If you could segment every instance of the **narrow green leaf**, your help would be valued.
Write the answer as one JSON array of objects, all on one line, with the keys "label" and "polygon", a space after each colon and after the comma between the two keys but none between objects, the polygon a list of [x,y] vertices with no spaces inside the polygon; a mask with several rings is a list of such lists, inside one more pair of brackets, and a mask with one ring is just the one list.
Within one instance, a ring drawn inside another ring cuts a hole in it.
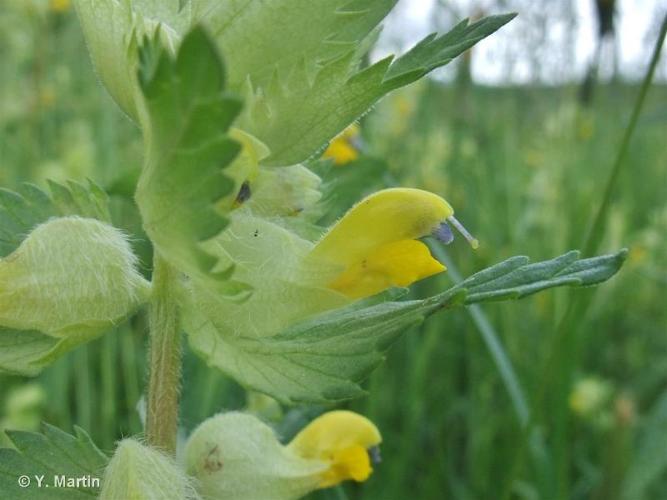
[{"label": "narrow green leaf", "polygon": [[579,260],[579,251],[572,251],[551,260],[538,263],[517,265],[527,261],[513,258],[490,268],[469,278],[458,286],[466,289],[468,293],[466,304],[512,298],[522,298],[542,290],[559,286],[591,286],[605,281],[613,276],[619,270],[627,256],[627,250],[623,249],[617,253]]},{"label": "narrow green leaf", "polygon": [[390,86],[402,86],[406,84],[404,77],[408,74],[413,81],[434,69],[448,63],[463,52],[499,29],[513,19],[517,14],[507,14],[487,17],[470,24],[467,19],[459,23],[449,32],[439,36],[436,32],[426,37],[406,53],[395,60],[385,77],[385,85]]}]

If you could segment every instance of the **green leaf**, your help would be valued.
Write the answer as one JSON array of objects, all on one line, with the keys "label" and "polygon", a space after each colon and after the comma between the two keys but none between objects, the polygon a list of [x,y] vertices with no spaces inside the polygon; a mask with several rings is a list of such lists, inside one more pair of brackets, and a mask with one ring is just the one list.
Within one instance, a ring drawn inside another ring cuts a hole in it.
[{"label": "green leaf", "polygon": [[288,165],[304,161],[325,146],[326,142],[367,111],[383,96],[391,91],[415,81],[434,69],[442,66],[511,20],[514,14],[486,18],[471,24],[464,20],[447,34],[440,36],[430,35],[405,54],[392,62],[393,57],[386,58],[360,71],[360,55],[357,50],[351,50],[326,63],[312,77],[306,60],[287,71],[276,70],[269,82],[261,87],[250,80],[257,87],[249,90],[248,104],[240,127],[256,136],[270,148],[272,154],[262,162],[266,165]]},{"label": "green leaf", "polygon": [[428,316],[442,310],[479,302],[518,299],[548,288],[563,286],[589,286],[607,280],[619,270],[627,254],[626,249],[614,254],[577,261],[578,252],[571,252],[551,260],[529,265],[527,257],[514,257],[474,275],[455,287],[428,299],[402,302],[387,302],[366,307],[366,301],[318,315],[289,327],[277,335],[263,338],[253,338],[219,332],[214,336],[201,336],[189,330],[191,346],[211,365],[221,369],[248,388],[266,393],[287,404],[306,402],[313,403],[331,403],[356,397],[365,394],[360,384],[383,359],[386,351],[400,335],[410,328],[419,324]]},{"label": "green leaf", "polygon": [[227,130],[241,109],[241,101],[223,92],[225,75],[223,66],[214,44],[202,28],[196,28],[187,35],[174,58],[159,48],[155,39],[143,45],[140,56],[142,63],[140,78],[146,106],[145,133],[147,138],[145,163],[137,188],[136,199],[142,215],[145,230],[158,251],[176,268],[192,277],[207,280],[218,292],[231,296],[244,296],[248,287],[228,280],[231,269],[213,270],[218,260],[202,248],[201,244],[219,234],[227,225],[225,211],[220,205],[221,200],[233,191],[234,181],[223,174],[223,169],[229,166],[240,151],[240,144],[227,136]]},{"label": "green leaf", "polygon": [[58,346],[64,344],[65,341],[54,338],[37,331],[31,331],[8,329],[0,327],[0,373],[6,373],[33,376],[38,374],[44,367],[58,357]]},{"label": "green leaf", "polygon": [[401,86],[405,85],[404,80],[414,81],[429,72],[450,62],[456,57],[512,20],[517,15],[513,14],[490,16],[470,24],[467,19],[462,21],[446,34],[440,35],[433,33],[422,40],[406,53],[395,60],[391,66],[385,77],[385,84]]},{"label": "green leaf", "polygon": [[456,289],[465,289],[467,293],[466,304],[514,299],[519,299],[546,289],[561,286],[591,286],[606,281],[619,271],[627,255],[627,250],[623,249],[617,253],[579,260],[580,251],[572,251],[547,261],[530,264],[528,257],[514,257],[474,275],[457,285]]},{"label": "green leaf", "polygon": [[229,70],[229,89],[247,93],[249,103],[240,127],[268,145],[273,154],[263,163],[267,165],[293,165],[309,158],[387,93],[417,80],[434,69],[442,66],[511,20],[515,15],[491,16],[471,24],[466,19],[445,35],[430,35],[392,63],[392,56],[360,71],[361,62],[379,33],[378,25],[395,5],[396,0],[230,0],[224,2],[203,0],[157,2],[153,0],[126,2],[78,0],[77,6],[93,61],[102,80],[121,107],[135,120],[140,121],[140,101],[136,75],[137,61],[135,47],[142,36],[154,34],[157,44],[173,53],[191,28],[199,24],[205,25],[227,58]]},{"label": "green leaf", "polygon": [[108,206],[108,198],[105,192],[92,181],[88,180],[88,186],[69,180],[65,185],[49,181],[50,194],[32,184],[25,184],[16,192],[0,187],[0,257],[4,257],[16,249],[19,245],[35,227],[53,217],[76,215],[109,222],[110,218]]},{"label": "green leaf", "polygon": [[214,0],[193,1],[194,17],[201,19],[210,30],[225,55],[230,71],[230,87],[238,91],[248,79],[257,87],[265,87],[269,82],[274,71],[287,75],[303,61],[309,73],[313,73],[319,64],[353,50],[373,33],[376,27],[394,6],[397,0],[274,0],[270,2],[258,0],[229,0],[222,2]]},{"label": "green leaf", "polygon": [[143,36],[153,34],[157,44],[173,53],[191,28],[201,23],[211,32],[216,44],[226,54],[229,70],[229,89],[243,91],[248,97],[248,105],[241,124],[242,129],[256,136],[271,149],[272,155],[263,162],[267,165],[292,165],[303,161],[317,153],[327,142],[364,113],[383,96],[393,90],[415,81],[434,69],[442,66],[511,20],[515,15],[491,16],[471,24],[466,19],[442,37],[432,34],[394,61],[390,57],[362,70],[361,62],[379,33],[378,25],[395,5],[396,0],[230,0],[223,2],[204,0],[158,2],[151,0],[124,2],[77,0],[77,6],[93,61],[102,80],[121,107],[135,120],[140,121],[140,101],[136,76],[138,61],[134,48]]},{"label": "green leaf", "polygon": [[137,97],[139,91],[137,77],[137,42],[145,36],[157,33],[163,46],[173,52],[180,39],[180,35],[176,27],[188,26],[188,20],[179,15],[178,0],[160,2],[103,0],[75,0],[76,7],[93,64],[98,75],[112,97],[123,111],[135,121],[139,121]]},{"label": "green leaf", "polygon": [[134,121],[139,121],[136,46],[138,40],[159,30],[160,43],[173,53],[186,33],[199,23],[205,25],[214,36],[217,44],[227,54],[230,70],[230,89],[239,90],[249,78],[258,85],[266,84],[274,69],[288,72],[301,60],[306,60],[313,71],[318,63],[362,46],[367,50],[377,31],[376,26],[395,4],[396,0],[276,0],[269,2],[257,0],[229,0],[222,2],[215,0],[135,0],[131,1],[101,0],[76,0],[76,5],[93,63],[100,78],[116,102]]},{"label": "green leaf", "polygon": [[[75,437],[55,427],[44,423],[43,434],[20,431],[5,431],[17,449],[0,448],[0,490],[3,494],[3,498],[20,499],[69,500],[97,498],[99,487],[95,487],[90,480],[87,484],[80,483],[80,487],[70,488],[57,487],[56,477],[75,478],[95,478],[100,481],[103,470],[109,460],[95,445],[86,432],[75,426]],[[23,488],[18,485],[19,476],[27,476],[31,481],[30,486]],[[43,477],[42,488],[38,487],[38,477]]]}]

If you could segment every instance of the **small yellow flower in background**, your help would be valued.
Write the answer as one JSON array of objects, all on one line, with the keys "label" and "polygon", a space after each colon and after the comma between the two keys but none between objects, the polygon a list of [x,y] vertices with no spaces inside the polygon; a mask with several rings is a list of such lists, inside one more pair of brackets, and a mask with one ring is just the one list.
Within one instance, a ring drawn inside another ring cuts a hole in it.
[{"label": "small yellow flower in background", "polygon": [[235,412],[220,414],[205,421],[192,434],[185,447],[186,471],[197,479],[198,491],[203,498],[224,498],[228,500],[296,500],[315,490],[336,485],[345,480],[365,481],[372,473],[371,458],[376,456],[376,450],[382,439],[378,430],[366,417],[347,411],[333,411],[324,414],[309,424],[286,446],[280,443],[273,430],[253,415]]},{"label": "small yellow flower in background", "polygon": [[334,165],[341,166],[345,165],[355,160],[359,157],[361,133],[358,123],[353,123],[338,136],[333,140],[323,154],[323,158],[325,158],[333,160]]},{"label": "small yellow flower in background", "polygon": [[609,383],[596,377],[588,377],[582,379],[576,383],[570,395],[569,402],[569,406],[573,412],[582,417],[592,417],[604,409],[605,405],[608,403],[612,393],[612,389]]},{"label": "small yellow flower in background", "polygon": [[345,216],[334,225],[314,247],[308,258],[320,267],[336,273],[328,283],[329,287],[351,298],[360,298],[373,295],[393,286],[407,287],[414,282],[446,270],[445,266],[432,257],[427,246],[417,239],[433,234],[448,244],[454,237],[446,222],[451,223],[465,235],[475,249],[478,244],[453,217],[454,210],[444,199],[430,192],[411,188],[394,188],[383,190],[368,196],[347,212]]},{"label": "small yellow flower in background", "polygon": [[298,455],[304,458],[321,460],[330,464],[328,469],[322,476],[320,487],[324,488],[336,485],[343,481],[351,479],[360,482],[366,481],[373,471],[371,461],[382,440],[379,430],[371,421],[356,413],[341,410],[328,412],[317,418],[302,430],[289,444],[288,448]]},{"label": "small yellow flower in background", "polygon": [[55,103],[56,99],[56,93],[52,86],[48,85],[44,85],[40,90],[38,95],[39,103],[43,108],[50,108]]},{"label": "small yellow flower in background", "polygon": [[595,131],[595,125],[594,116],[591,114],[583,112],[583,113],[577,116],[577,137],[582,141],[586,141],[590,140],[593,136]]},{"label": "small yellow flower in background", "polygon": [[63,13],[69,10],[71,4],[71,0],[50,0],[49,5],[50,11],[58,13]]},{"label": "small yellow flower in background", "polygon": [[400,118],[405,119],[411,115],[414,110],[414,104],[404,93],[400,93],[402,94],[397,95],[394,101],[395,108],[397,113]]},{"label": "small yellow flower in background", "polygon": [[632,265],[638,265],[647,260],[648,252],[645,246],[641,244],[636,244],[631,247],[628,258],[628,263]]}]

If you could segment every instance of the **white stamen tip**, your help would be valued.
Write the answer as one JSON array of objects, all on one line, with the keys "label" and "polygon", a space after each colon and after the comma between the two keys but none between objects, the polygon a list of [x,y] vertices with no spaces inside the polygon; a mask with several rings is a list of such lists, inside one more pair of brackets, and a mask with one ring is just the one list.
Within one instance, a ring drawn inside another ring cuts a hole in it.
[{"label": "white stamen tip", "polygon": [[477,249],[479,246],[479,241],[470,234],[465,228],[454,216],[451,216],[446,219],[464,236],[464,238],[468,241],[470,245],[473,249]]}]

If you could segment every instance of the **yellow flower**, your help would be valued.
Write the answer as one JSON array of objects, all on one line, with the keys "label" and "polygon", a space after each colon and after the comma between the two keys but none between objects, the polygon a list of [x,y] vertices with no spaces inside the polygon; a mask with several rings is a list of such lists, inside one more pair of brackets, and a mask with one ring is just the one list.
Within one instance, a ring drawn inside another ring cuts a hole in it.
[{"label": "yellow flower", "polygon": [[589,417],[600,412],[607,403],[611,395],[612,389],[609,383],[596,377],[587,377],[577,382],[572,391],[569,398],[569,405],[571,410],[578,415],[582,417]]},{"label": "yellow flower", "polygon": [[292,500],[300,498],[317,489],[330,487],[346,480],[365,481],[372,473],[371,458],[377,456],[376,450],[382,438],[376,426],[363,416],[347,411],[333,411],[324,414],[305,427],[288,445],[281,444],[272,429],[256,417],[248,414],[235,412],[216,415],[202,423],[187,440],[184,453],[187,472],[196,479],[199,494],[205,498],[224,498],[228,500]]},{"label": "yellow flower", "polygon": [[637,265],[643,263],[646,259],[648,255],[647,250],[645,246],[641,244],[637,244],[632,246],[630,250],[628,259],[629,263],[633,265]]},{"label": "yellow flower", "polygon": [[360,202],[329,230],[311,251],[308,258],[322,269],[330,269],[332,275],[327,286],[351,298],[359,298],[373,295],[393,286],[407,287],[414,282],[446,270],[445,266],[432,257],[427,246],[417,239],[434,234],[449,243],[453,237],[447,222],[451,222],[476,247],[477,243],[453,217],[454,210],[444,199],[430,192],[408,188],[393,188],[380,191],[369,196]]},{"label": "yellow flower", "polygon": [[354,123],[347,128],[337,137],[333,140],[323,154],[323,157],[333,160],[334,165],[341,166],[345,165],[357,159],[359,154],[360,128],[358,124]]},{"label": "yellow flower", "polygon": [[371,421],[356,413],[341,410],[328,412],[320,416],[303,429],[288,445],[288,449],[305,459],[316,459],[329,464],[329,468],[322,474],[320,488],[333,486],[345,480],[353,480],[360,482],[366,481],[372,472],[371,457],[382,440],[379,430]]},{"label": "yellow flower", "polygon": [[62,13],[67,11],[70,7],[70,0],[50,0],[49,5],[51,11],[58,13]]}]

